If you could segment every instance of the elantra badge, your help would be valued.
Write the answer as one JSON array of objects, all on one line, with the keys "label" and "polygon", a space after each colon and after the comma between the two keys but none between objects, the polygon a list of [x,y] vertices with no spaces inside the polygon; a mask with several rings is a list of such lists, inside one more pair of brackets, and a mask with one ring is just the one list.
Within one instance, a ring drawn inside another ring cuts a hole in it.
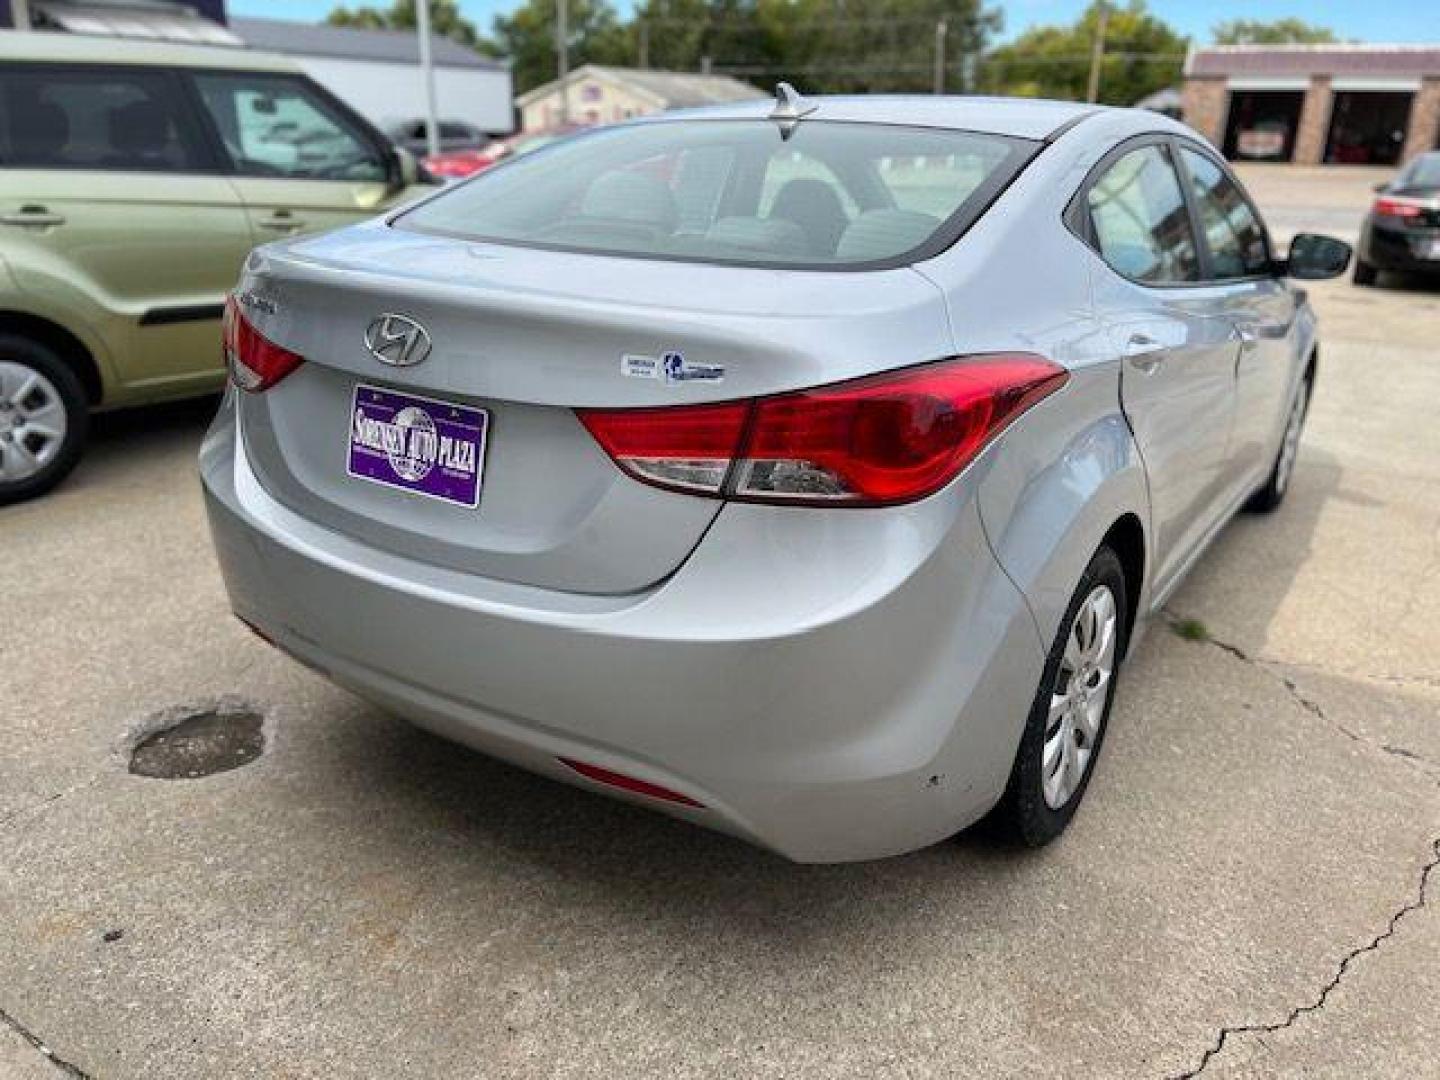
[{"label": "elantra badge", "polygon": [[396,367],[409,367],[420,363],[427,357],[431,348],[430,336],[423,326],[411,318],[399,314],[385,313],[373,320],[367,328],[364,339],[367,349],[379,362]]}]

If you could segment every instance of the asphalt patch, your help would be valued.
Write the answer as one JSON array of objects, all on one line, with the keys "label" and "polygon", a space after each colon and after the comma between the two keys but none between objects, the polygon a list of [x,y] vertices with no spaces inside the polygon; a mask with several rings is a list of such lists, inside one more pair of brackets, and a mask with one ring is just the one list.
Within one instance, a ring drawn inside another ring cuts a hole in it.
[{"label": "asphalt patch", "polygon": [[164,724],[153,728],[135,744],[129,755],[128,770],[135,775],[169,780],[197,779],[243,767],[259,758],[265,749],[264,717],[257,709],[222,704],[221,706],[167,711]]}]

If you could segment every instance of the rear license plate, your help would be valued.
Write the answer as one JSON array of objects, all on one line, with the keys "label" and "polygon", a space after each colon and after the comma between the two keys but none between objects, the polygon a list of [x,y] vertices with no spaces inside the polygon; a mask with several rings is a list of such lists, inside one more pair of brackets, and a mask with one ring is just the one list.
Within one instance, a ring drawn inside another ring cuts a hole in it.
[{"label": "rear license plate", "polygon": [[350,476],[469,508],[478,507],[490,415],[485,410],[359,384],[353,394],[348,426],[349,442],[347,471]]},{"label": "rear license plate", "polygon": [[1421,253],[1421,257],[1432,260],[1440,260],[1440,239],[1431,239],[1424,245]]}]

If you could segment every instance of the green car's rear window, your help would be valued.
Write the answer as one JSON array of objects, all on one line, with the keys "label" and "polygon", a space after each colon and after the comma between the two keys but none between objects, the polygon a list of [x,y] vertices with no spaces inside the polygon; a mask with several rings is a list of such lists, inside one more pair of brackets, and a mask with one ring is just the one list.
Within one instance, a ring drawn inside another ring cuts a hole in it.
[{"label": "green car's rear window", "polygon": [[398,227],[476,240],[585,252],[760,266],[855,268],[902,264],[946,247],[967,227],[1035,151],[1036,143],[1010,137],[942,129],[806,120],[785,137],[779,124],[765,120],[676,120],[606,128],[560,141],[539,152],[514,159],[400,216]]}]

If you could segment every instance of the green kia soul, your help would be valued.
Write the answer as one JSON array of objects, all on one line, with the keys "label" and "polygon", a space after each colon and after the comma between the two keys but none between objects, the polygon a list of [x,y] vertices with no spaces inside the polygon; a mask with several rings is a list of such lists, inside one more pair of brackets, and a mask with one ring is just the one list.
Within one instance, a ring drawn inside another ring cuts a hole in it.
[{"label": "green kia soul", "polygon": [[283,58],[239,48],[189,46],[41,32],[0,32],[0,505],[51,489],[73,467],[83,450],[90,411],[211,393],[221,387],[220,326],[224,298],[251,247],[267,240],[347,224],[419,193],[415,160]]}]

